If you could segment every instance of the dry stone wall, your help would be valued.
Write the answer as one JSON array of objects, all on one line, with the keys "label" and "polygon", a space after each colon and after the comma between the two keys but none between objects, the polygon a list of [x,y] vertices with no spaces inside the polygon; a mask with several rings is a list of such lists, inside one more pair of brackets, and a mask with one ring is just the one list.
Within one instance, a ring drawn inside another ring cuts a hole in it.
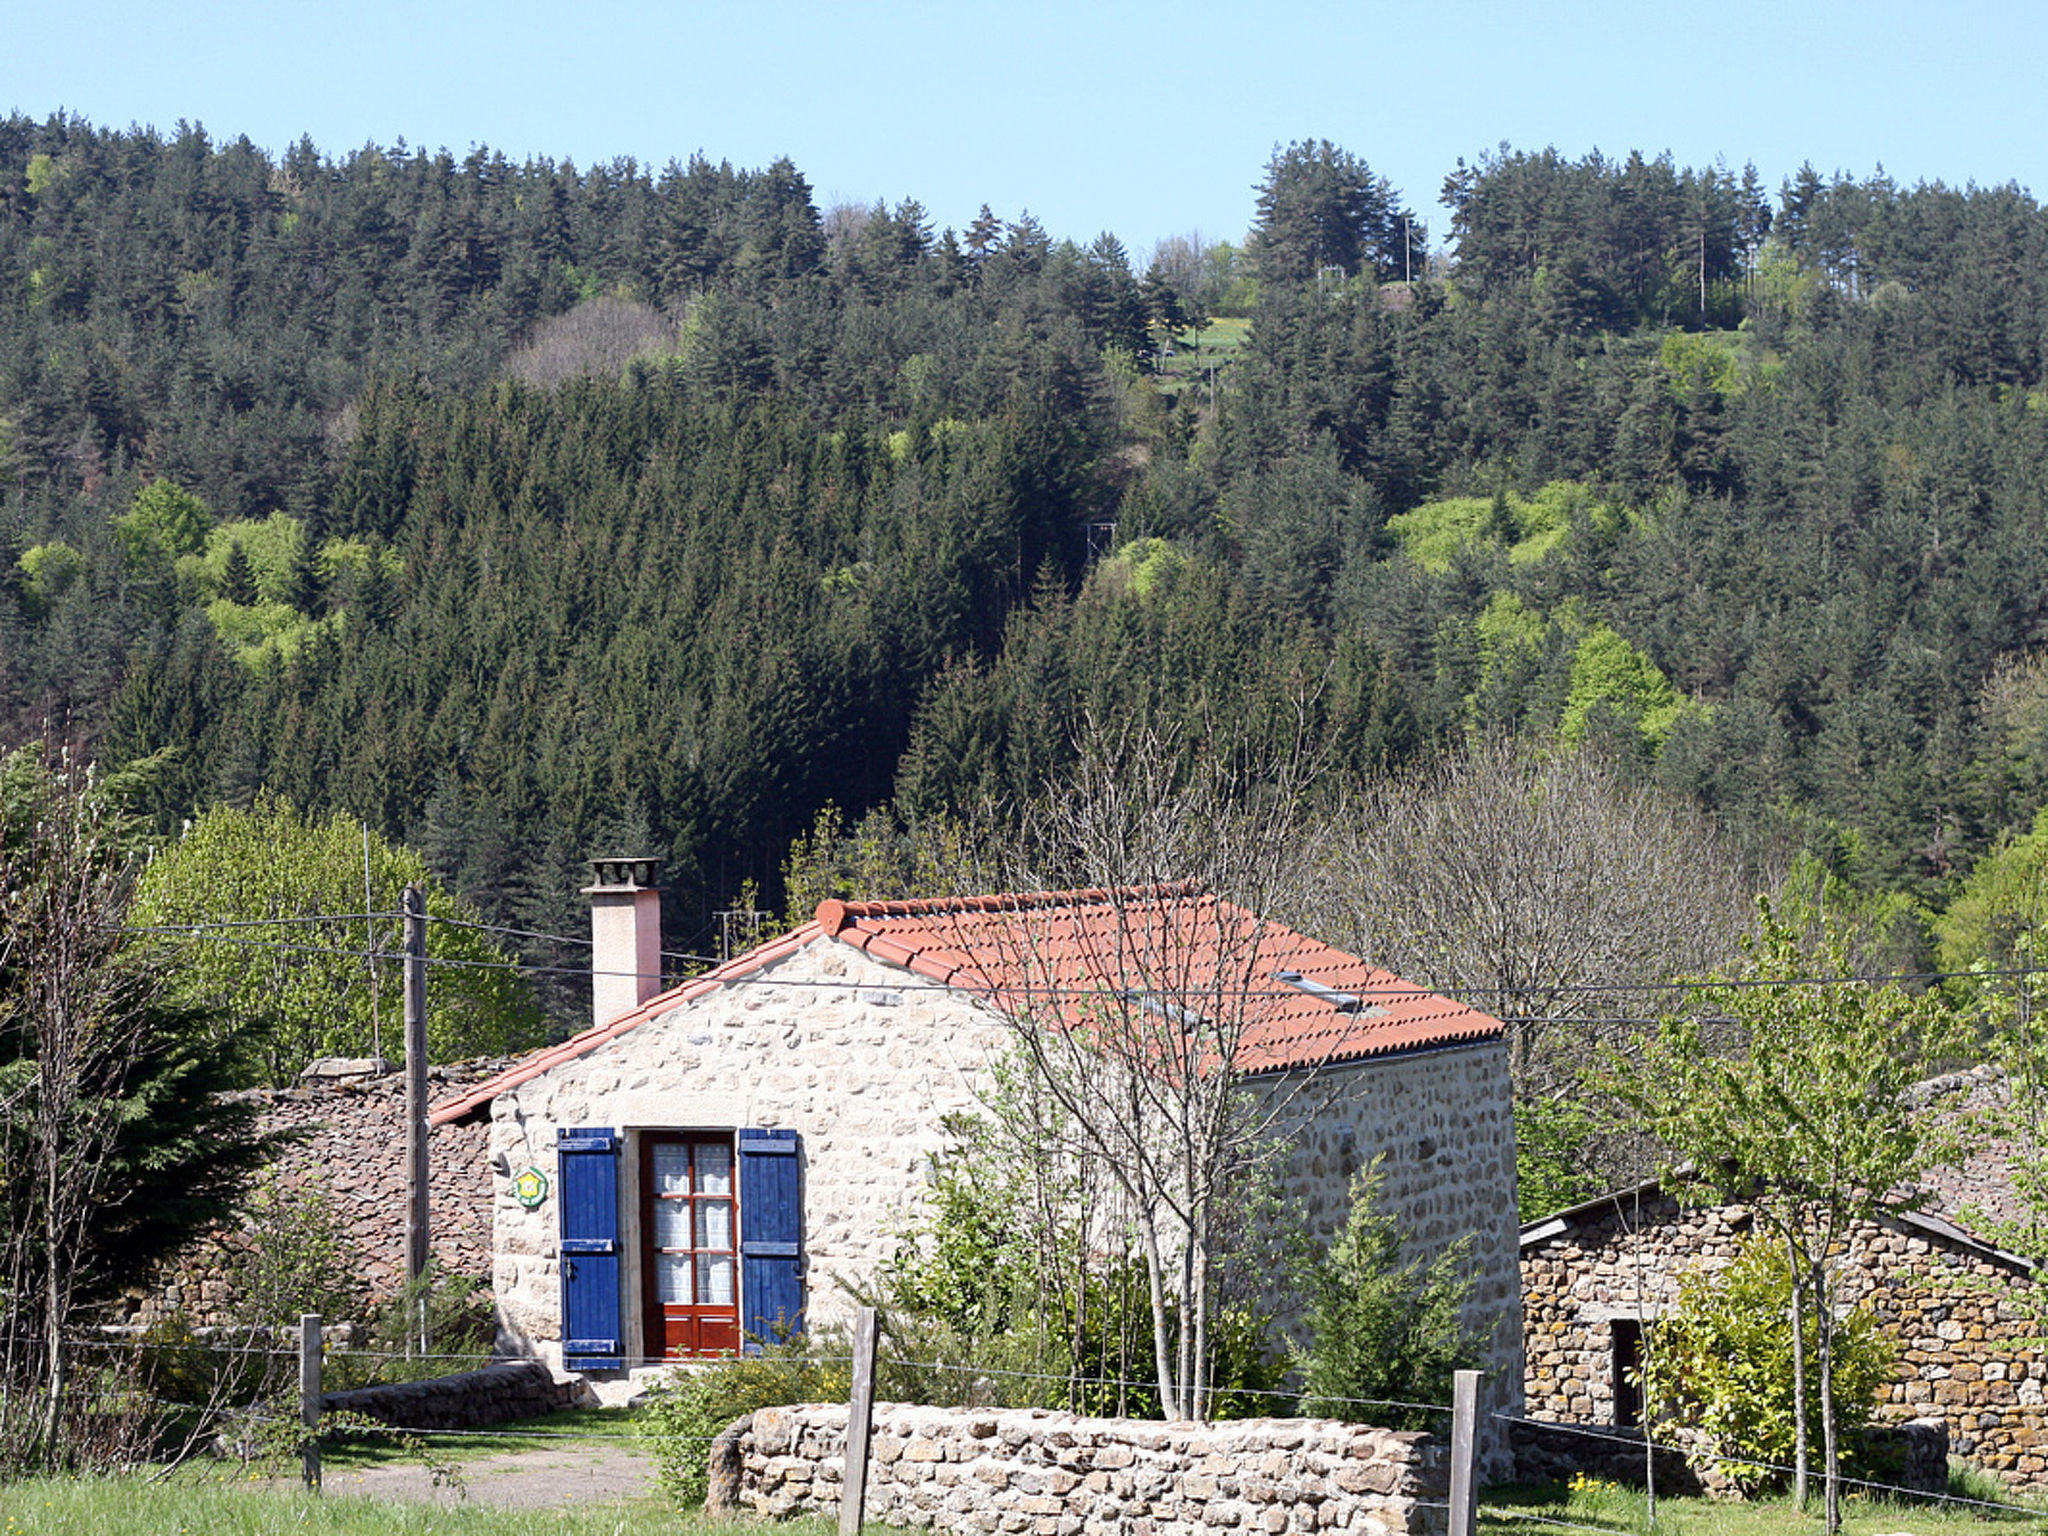
[{"label": "dry stone wall", "polygon": [[[322,1191],[330,1202],[349,1244],[359,1256],[357,1280],[366,1301],[393,1294],[403,1282],[405,1192],[404,1079],[401,1072],[314,1082],[288,1090],[260,1091],[262,1132],[287,1136],[269,1172],[288,1191]],[[488,1127],[475,1124],[436,1127],[429,1133],[430,1232],[433,1254],[447,1273],[481,1279],[490,1275],[491,1177],[487,1163]],[[125,1321],[144,1324],[178,1312],[198,1326],[223,1323],[233,1302],[228,1278],[237,1253],[263,1237],[250,1223],[238,1221],[172,1257],[153,1284],[126,1298]],[[430,1068],[430,1099],[495,1074],[507,1063],[489,1061]]]},{"label": "dry stone wall", "polygon": [[575,1384],[558,1382],[547,1368],[537,1362],[505,1362],[473,1371],[412,1382],[347,1390],[323,1395],[323,1409],[358,1413],[397,1428],[439,1430],[488,1426],[552,1412],[573,1405],[578,1393]]},{"label": "dry stone wall", "polygon": [[[1446,1529],[1448,1454],[1431,1436],[1316,1420],[1248,1420],[1201,1426],[1086,1418],[1038,1410],[1004,1412],[877,1405],[865,1513],[874,1522],[974,1536],[1213,1536],[1217,1532],[1355,1532],[1370,1536],[1434,1536]],[[838,1512],[845,1462],[846,1406],[809,1405],[761,1410],[731,1427],[712,1448],[712,1507],[774,1517]]]},{"label": "dry stone wall", "polygon": [[[1936,1419],[1947,1427],[1950,1450],[2020,1487],[2048,1488],[2048,1362],[2039,1346],[2040,1286],[2021,1268],[1976,1245],[1904,1222],[1855,1226],[1844,1248],[1844,1298],[1869,1308],[1899,1348],[1898,1366],[1879,1407],[1885,1422]],[[1721,1267],[1732,1261],[1752,1227],[1745,1207],[1684,1208],[1662,1193],[1566,1217],[1566,1229],[1523,1250],[1522,1265],[1528,1413],[1534,1418],[1581,1424],[1613,1424],[1613,1322],[1642,1316],[1653,1319],[1676,1302],[1680,1277],[1696,1267]]]}]

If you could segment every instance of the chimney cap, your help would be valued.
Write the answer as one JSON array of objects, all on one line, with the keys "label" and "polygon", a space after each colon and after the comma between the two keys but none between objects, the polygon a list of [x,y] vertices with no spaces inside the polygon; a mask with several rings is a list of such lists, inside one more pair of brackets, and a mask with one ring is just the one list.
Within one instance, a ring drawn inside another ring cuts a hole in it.
[{"label": "chimney cap", "polygon": [[593,868],[594,883],[585,889],[584,894],[618,891],[654,889],[658,859],[647,856],[594,857],[590,862]]}]

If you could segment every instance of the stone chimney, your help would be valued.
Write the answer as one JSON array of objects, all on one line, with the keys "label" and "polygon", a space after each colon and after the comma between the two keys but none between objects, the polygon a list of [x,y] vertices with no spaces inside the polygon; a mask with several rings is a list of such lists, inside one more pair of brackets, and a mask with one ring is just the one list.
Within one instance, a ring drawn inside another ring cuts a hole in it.
[{"label": "stone chimney", "polygon": [[593,858],[594,883],[583,892],[591,898],[593,1009],[594,1024],[605,1025],[654,996],[661,988],[660,923],[660,892],[653,882],[657,860],[641,857]]}]

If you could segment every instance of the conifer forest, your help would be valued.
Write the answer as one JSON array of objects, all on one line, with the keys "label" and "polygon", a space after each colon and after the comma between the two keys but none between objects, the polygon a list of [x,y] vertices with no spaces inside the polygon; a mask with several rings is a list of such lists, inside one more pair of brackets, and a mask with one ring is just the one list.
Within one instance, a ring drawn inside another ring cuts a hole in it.
[{"label": "conifer forest", "polygon": [[575,934],[591,853],[653,853],[665,864],[673,949],[707,950],[721,909],[781,906],[793,840],[877,812],[912,830],[1037,792],[1091,719],[1150,720],[1192,739],[1307,730],[1339,783],[1412,769],[1481,738],[1597,752],[1623,782],[1704,819],[1759,865],[1810,858],[1860,898],[1943,913],[1981,860],[2029,832],[2048,792],[2048,217],[2020,190],[1800,173],[1782,183],[1640,155],[1575,160],[1503,146],[1447,175],[1448,235],[1425,247],[1417,209],[1440,189],[1391,187],[1353,150],[1305,139],[1240,172],[1259,188],[1256,224],[1234,240],[1175,239],[1135,254],[1108,233],[1046,230],[1018,209],[940,230],[915,201],[822,209],[798,166],[572,164],[370,147],[346,154],[17,116],[0,121],[0,745],[56,734],[109,765],[149,764],[142,804],[155,834],[262,796],[367,821],[495,924]]}]

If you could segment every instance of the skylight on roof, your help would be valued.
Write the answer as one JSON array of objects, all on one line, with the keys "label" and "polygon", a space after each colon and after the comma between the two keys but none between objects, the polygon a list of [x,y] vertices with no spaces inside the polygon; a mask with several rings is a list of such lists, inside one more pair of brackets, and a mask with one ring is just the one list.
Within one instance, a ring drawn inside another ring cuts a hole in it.
[{"label": "skylight on roof", "polygon": [[1312,979],[1297,971],[1276,969],[1271,978],[1310,996],[1331,1004],[1337,1011],[1362,1017],[1374,1017],[1384,1014],[1386,1010],[1377,1004],[1369,1006],[1358,995],[1342,991]]},{"label": "skylight on roof", "polygon": [[1126,988],[1121,995],[1126,1002],[1135,1004],[1145,1013],[1166,1019],[1185,1028],[1198,1028],[1209,1025],[1212,1021],[1197,1010],[1169,1000],[1154,992]]}]

